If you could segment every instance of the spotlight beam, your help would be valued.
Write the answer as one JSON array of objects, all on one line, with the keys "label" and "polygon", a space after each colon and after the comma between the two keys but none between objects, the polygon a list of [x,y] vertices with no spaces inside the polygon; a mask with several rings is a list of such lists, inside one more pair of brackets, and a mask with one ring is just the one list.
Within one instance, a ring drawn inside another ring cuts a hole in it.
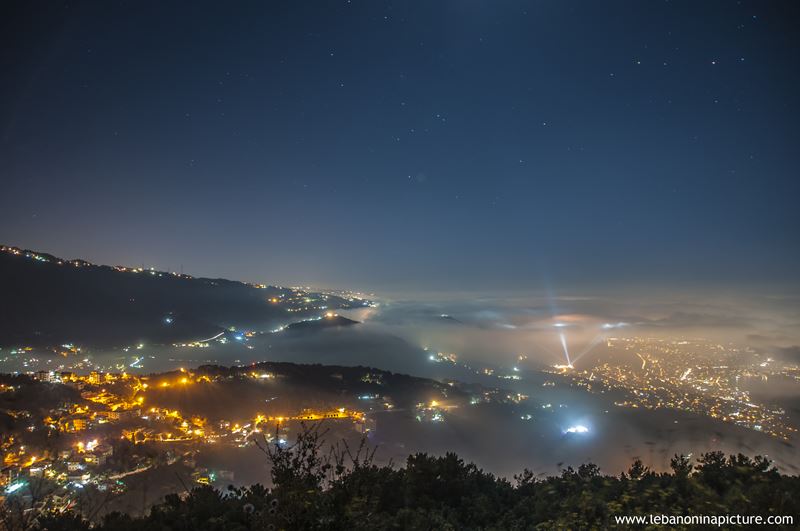
[{"label": "spotlight beam", "polygon": [[573,362],[577,362],[583,356],[591,351],[605,339],[605,334],[599,334],[593,338],[587,346],[574,358]]},{"label": "spotlight beam", "polygon": [[565,335],[562,331],[559,335],[567,363],[567,367],[572,367],[572,363],[570,359],[569,353],[566,341]]}]

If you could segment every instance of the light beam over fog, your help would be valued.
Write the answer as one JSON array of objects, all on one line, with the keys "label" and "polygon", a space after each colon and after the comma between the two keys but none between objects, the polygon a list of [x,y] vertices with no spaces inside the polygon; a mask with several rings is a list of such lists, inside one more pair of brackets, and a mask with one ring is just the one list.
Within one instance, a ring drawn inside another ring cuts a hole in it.
[{"label": "light beam over fog", "polygon": [[572,368],[572,363],[570,359],[569,353],[566,341],[565,335],[562,331],[560,334],[560,338],[562,346],[565,356],[567,364],[567,367]]}]

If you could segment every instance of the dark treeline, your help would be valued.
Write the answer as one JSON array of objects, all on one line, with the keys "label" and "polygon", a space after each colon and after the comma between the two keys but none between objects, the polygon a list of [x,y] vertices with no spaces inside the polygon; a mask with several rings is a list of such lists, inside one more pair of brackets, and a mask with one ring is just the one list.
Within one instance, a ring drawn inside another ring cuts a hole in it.
[{"label": "dark treeline", "polygon": [[354,449],[346,445],[326,446],[320,430],[307,430],[288,449],[265,443],[258,444],[271,463],[272,489],[260,485],[219,490],[205,485],[168,496],[143,517],[111,512],[93,523],[72,512],[42,512],[34,519],[16,519],[7,499],[1,524],[6,530],[25,528],[53,530],[217,530],[222,531],[268,529],[600,529],[615,528],[614,516],[626,515],[800,515],[800,477],[781,474],[766,458],[712,452],[700,456],[695,463],[685,455],[672,458],[670,472],[655,474],[636,460],[627,472],[617,476],[605,475],[592,463],[564,469],[559,476],[540,478],[526,469],[511,481],[493,476],[451,454],[440,457],[418,454],[409,456],[404,467],[374,465],[371,451],[364,445]]}]

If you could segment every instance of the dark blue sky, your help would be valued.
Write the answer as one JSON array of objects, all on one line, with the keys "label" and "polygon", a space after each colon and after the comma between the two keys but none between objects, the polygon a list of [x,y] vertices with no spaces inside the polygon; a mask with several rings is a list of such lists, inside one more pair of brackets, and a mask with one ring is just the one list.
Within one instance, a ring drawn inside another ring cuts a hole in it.
[{"label": "dark blue sky", "polygon": [[648,284],[691,288],[705,284],[797,286],[799,278],[800,71],[797,4],[773,2],[431,2],[353,2],[4,2],[0,16],[2,83],[0,87],[0,242],[106,263],[138,264],[248,280],[386,290],[459,290]]}]

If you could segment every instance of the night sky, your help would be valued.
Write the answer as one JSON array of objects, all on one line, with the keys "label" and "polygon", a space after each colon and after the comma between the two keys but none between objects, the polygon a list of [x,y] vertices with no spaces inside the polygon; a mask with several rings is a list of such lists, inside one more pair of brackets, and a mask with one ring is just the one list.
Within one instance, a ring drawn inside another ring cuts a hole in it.
[{"label": "night sky", "polygon": [[800,52],[800,6],[786,2],[696,2],[338,1],[292,2],[4,2],[0,10],[0,243],[112,264],[138,265],[253,281],[388,291],[458,291],[652,285],[670,287],[774,285],[795,288],[800,282]]}]

